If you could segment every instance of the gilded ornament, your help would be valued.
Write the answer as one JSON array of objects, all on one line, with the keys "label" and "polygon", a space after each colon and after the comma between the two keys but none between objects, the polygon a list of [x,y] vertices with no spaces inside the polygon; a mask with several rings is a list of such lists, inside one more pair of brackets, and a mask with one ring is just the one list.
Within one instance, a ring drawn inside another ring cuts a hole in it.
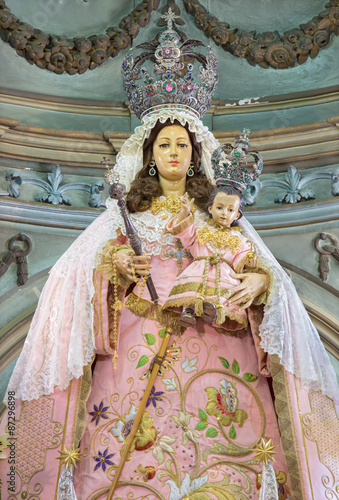
[{"label": "gilded ornament", "polygon": [[211,241],[218,249],[229,247],[230,251],[235,254],[241,249],[242,245],[241,239],[236,235],[232,235],[228,234],[234,229],[232,228],[227,228],[219,229],[215,231],[211,231],[209,228],[205,227],[197,233],[197,239],[200,245],[204,245],[205,243]]},{"label": "gilded ornament", "polygon": [[59,459],[61,464],[65,464],[67,470],[72,464],[75,469],[77,462],[82,461],[80,458],[82,455],[82,453],[80,453],[80,448],[75,448],[74,444],[72,444],[71,448],[64,446],[63,450],[57,452],[61,454],[60,455]]},{"label": "gilded ornament", "polygon": [[[165,198],[153,198],[150,209],[153,215],[160,214],[162,218],[167,218],[168,213],[175,214],[180,212],[181,208],[181,197],[172,195]],[[192,213],[194,213],[196,209],[196,205],[195,207],[194,203],[191,209]]]},{"label": "gilded ornament", "polygon": [[266,466],[267,464],[268,466],[268,461],[271,460],[275,461],[273,455],[278,453],[274,451],[273,450],[278,447],[277,446],[273,446],[272,443],[271,439],[266,442],[262,437],[261,443],[252,449],[253,452],[255,452],[255,456],[257,459],[259,465],[263,460]]}]

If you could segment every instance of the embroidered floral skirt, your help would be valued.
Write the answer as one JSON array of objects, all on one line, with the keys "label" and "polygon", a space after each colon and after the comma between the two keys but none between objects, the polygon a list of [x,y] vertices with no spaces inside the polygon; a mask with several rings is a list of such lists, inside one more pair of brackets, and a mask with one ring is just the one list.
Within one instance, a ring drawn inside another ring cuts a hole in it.
[{"label": "embroidered floral skirt", "polygon": [[[129,458],[124,467],[114,499],[177,500],[187,498],[200,500],[229,499],[255,499],[260,482],[261,467],[257,465],[253,449],[262,438],[271,439],[277,453],[274,465],[280,489],[280,499],[287,498],[289,480],[280,443],[277,421],[267,380],[259,374],[256,350],[250,334],[223,334],[206,325],[204,334],[190,328],[180,337],[172,336],[165,361],[152,389],[137,437],[134,441]],[[146,385],[148,368],[160,345],[164,332],[163,328],[153,321],[138,317],[125,309],[121,328],[118,363],[114,372],[111,356],[98,355],[94,364],[92,388],[87,407],[89,422],[80,446],[85,456],[77,467],[74,480],[78,500],[105,498],[120,459],[120,454],[131,428]]]}]

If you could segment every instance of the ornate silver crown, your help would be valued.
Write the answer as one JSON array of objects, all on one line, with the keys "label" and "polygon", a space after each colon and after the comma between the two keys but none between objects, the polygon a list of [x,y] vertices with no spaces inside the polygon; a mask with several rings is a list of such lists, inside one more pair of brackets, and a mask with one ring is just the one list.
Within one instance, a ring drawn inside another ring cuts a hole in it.
[{"label": "ornate silver crown", "polygon": [[[248,135],[251,134],[250,129],[244,128],[235,142],[235,146],[229,143],[222,145],[213,152],[211,160],[215,180],[217,186],[232,185],[242,192],[256,179],[260,176],[263,168],[263,159],[260,153],[256,150],[248,150],[250,145]],[[246,155],[251,155],[255,160],[252,165],[248,165]]]},{"label": "ornate silver crown", "polygon": [[[209,46],[206,56],[194,50],[194,47],[200,46],[207,47],[201,41],[188,39],[179,45],[181,38],[179,34],[172,29],[174,18],[178,17],[169,8],[167,13],[163,17],[167,22],[167,30],[161,33],[159,37],[159,42],[154,41],[143,43],[130,50],[122,65],[122,74],[125,91],[128,97],[131,108],[139,119],[153,112],[157,112],[164,108],[172,108],[185,109],[200,118],[205,114],[212,102],[212,96],[217,84],[217,60],[213,51]],[[191,62],[187,62],[187,58],[194,59],[200,64],[198,71]],[[145,49],[145,51],[133,58],[132,53],[137,49]],[[149,61],[154,63],[150,66]],[[144,66],[148,65],[148,69]]]}]

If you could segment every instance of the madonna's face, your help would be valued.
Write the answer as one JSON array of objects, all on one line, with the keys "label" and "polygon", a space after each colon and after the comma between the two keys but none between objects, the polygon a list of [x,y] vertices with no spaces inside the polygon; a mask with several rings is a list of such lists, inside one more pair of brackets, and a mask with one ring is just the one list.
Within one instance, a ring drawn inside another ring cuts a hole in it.
[{"label": "madonna's face", "polygon": [[153,144],[153,158],[155,160],[160,180],[162,178],[168,181],[179,181],[185,178],[192,158],[192,146],[189,135],[186,129],[179,125],[170,125],[165,127],[160,131]]}]

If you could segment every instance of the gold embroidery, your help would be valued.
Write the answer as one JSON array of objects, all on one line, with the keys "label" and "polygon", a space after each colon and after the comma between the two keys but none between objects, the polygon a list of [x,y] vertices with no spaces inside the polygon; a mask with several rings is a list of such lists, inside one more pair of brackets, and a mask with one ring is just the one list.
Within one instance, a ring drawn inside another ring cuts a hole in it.
[{"label": "gold embroidery", "polygon": [[177,277],[182,271],[183,258],[187,259],[192,257],[189,251],[189,250],[184,249],[184,248],[179,239],[177,239],[176,246],[176,250],[172,250],[170,253],[166,253],[165,256],[166,258],[170,258],[175,260],[178,268]]},{"label": "gold embroidery", "polygon": [[[196,299],[191,297],[184,297],[182,298],[172,299],[168,299],[163,307],[165,309],[175,307],[181,307],[188,306],[196,304]],[[248,322],[246,317],[239,314],[235,311],[230,311],[224,308],[223,307],[224,314],[223,321],[219,326],[226,321],[226,317],[227,318],[240,324],[247,328]],[[210,302],[217,306],[217,300],[212,298],[208,297],[208,302]],[[217,325],[219,323],[216,321]],[[243,331],[247,331],[246,329]],[[236,331],[239,332],[239,330]],[[220,329],[215,329],[218,330]]]},{"label": "gold embroidery", "polygon": [[[113,282],[114,274],[113,258],[114,254],[118,251],[123,250],[127,249],[132,251],[131,246],[127,245],[119,245],[118,250],[116,249],[115,240],[109,240],[103,247],[96,265],[96,269],[102,274],[103,278],[107,279],[111,282]],[[130,283],[124,276],[117,275],[118,284],[124,288],[128,287]]]},{"label": "gold embroidery", "polygon": [[236,235],[231,235],[228,233],[234,229],[230,228],[219,229],[215,231],[211,231],[209,228],[205,227],[197,233],[197,240],[200,245],[204,245],[206,242],[211,241],[217,248],[221,248],[228,247],[234,255],[241,249],[242,245],[241,239]]},{"label": "gold embroidery", "polygon": [[281,443],[284,451],[285,459],[292,486],[294,498],[299,499],[306,499],[304,492],[303,477],[301,473],[301,466],[296,449],[294,434],[294,423],[292,410],[290,412],[291,404],[287,388],[287,381],[284,368],[280,363],[278,355],[272,355],[270,358],[270,365],[273,383],[273,387],[275,398],[275,407],[278,418],[278,422],[281,435]]},{"label": "gold embroidery", "polygon": [[[206,220],[206,223],[213,227],[217,228],[218,229],[222,228],[225,229],[224,227],[219,224],[215,222],[212,218],[210,218]],[[237,231],[242,232],[242,226],[231,226],[230,228],[226,228],[228,229]]]},{"label": "gold embroidery", "polygon": [[16,434],[17,438],[15,450],[16,450],[16,473],[20,476],[22,487],[29,483],[34,474],[45,469],[45,466],[47,450],[56,448],[60,446],[62,439],[63,425],[58,421],[53,420],[54,406],[55,402],[52,398],[42,395],[39,399],[31,401],[23,401],[21,410],[20,419],[16,423]]},{"label": "gold embroidery", "polygon": [[169,311],[164,311],[162,307],[139,297],[133,293],[131,293],[126,300],[125,305],[132,313],[138,316],[157,321],[164,327],[171,326],[177,334],[181,334],[184,330],[180,325],[176,314]]},{"label": "gold embroidery", "polygon": [[[203,285],[202,283],[194,282],[185,283],[174,286],[170,292],[169,296],[186,293],[187,292],[194,292],[201,293]],[[234,294],[231,289],[220,288],[221,295],[227,299],[228,299]],[[217,291],[216,288],[206,286],[205,292],[206,296],[215,296]]]},{"label": "gold embroidery", "polygon": [[[152,214],[156,215],[161,211],[161,217],[168,218],[166,212],[175,213],[179,213],[181,209],[181,196],[173,196],[168,196],[164,199],[160,198],[153,198],[150,209]],[[196,209],[196,205],[195,207],[194,203],[191,209],[192,213],[194,213]],[[163,217],[163,212],[166,215]]]},{"label": "gold embroidery", "polygon": [[[310,391],[309,396],[311,412],[303,415],[302,420],[305,427],[304,431],[304,436],[308,439],[316,443],[320,460],[330,471],[335,479],[334,483],[339,482],[339,464],[338,460],[339,452],[339,421],[333,401],[319,392]],[[330,483],[325,486],[330,487]]]}]

